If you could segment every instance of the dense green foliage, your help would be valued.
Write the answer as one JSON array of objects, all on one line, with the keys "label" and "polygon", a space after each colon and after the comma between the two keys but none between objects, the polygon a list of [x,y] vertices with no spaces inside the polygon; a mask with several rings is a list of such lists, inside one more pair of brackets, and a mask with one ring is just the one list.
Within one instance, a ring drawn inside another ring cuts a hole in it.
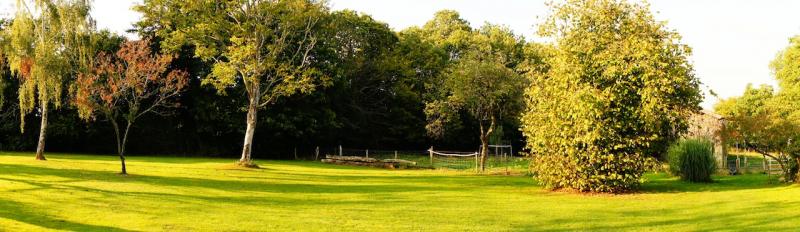
[{"label": "dense green foliage", "polygon": [[683,180],[693,182],[712,182],[711,176],[716,172],[716,162],[713,153],[713,146],[710,141],[697,139],[681,140],[670,146],[667,152],[670,172],[675,176],[679,176]]},{"label": "dense green foliage", "polygon": [[[438,147],[457,150],[475,150],[479,142],[479,125],[472,119],[465,116],[451,121],[444,137],[430,137],[426,130],[425,102],[438,98],[436,94],[449,68],[456,64],[450,57],[458,53],[453,44],[467,44],[454,38],[445,38],[453,28],[470,28],[468,24],[453,11],[441,11],[426,26],[395,32],[384,23],[376,21],[369,16],[345,10],[324,13],[317,23],[316,46],[309,52],[315,59],[309,66],[328,77],[330,82],[306,94],[284,96],[268,106],[267,113],[258,114],[257,131],[253,144],[255,158],[289,158],[296,147],[301,157],[313,154],[315,147],[332,148],[340,144],[344,147],[386,149],[424,149],[434,144]],[[137,154],[187,154],[201,156],[232,156],[241,152],[241,139],[245,132],[247,105],[245,88],[225,88],[227,95],[218,95],[215,86],[201,84],[212,71],[214,62],[207,62],[195,56],[194,46],[182,46],[171,68],[187,70],[192,78],[178,100],[180,107],[171,115],[142,117],[132,131],[127,152]],[[74,105],[69,104],[52,111],[48,134],[49,148],[56,151],[97,152],[105,153],[116,152],[115,140],[107,135],[114,133],[112,127],[104,123],[89,124],[80,119]],[[18,113],[16,90],[19,86],[19,79],[9,76],[2,79],[8,90],[2,93],[6,101],[0,108],[0,150],[28,150],[36,146],[36,131],[39,126],[36,113],[21,117]],[[517,147],[522,147],[516,117],[509,114],[498,121],[498,127],[505,127],[492,137],[499,143],[512,143]],[[157,50],[164,38],[158,35],[164,29],[158,21],[145,18],[135,28],[142,38],[153,38]],[[121,42],[121,37],[101,32],[92,38],[96,51],[115,52]],[[22,118],[30,121],[24,127],[25,133],[19,134],[19,125]],[[448,26],[438,21],[457,21],[456,26]],[[537,49],[529,49],[527,54],[538,54]],[[170,1],[153,1],[154,4],[166,4]],[[516,62],[527,62],[521,57],[515,57]],[[539,44],[527,43],[526,48]],[[0,74],[12,75],[11,71]]]},{"label": "dense green foliage", "polygon": [[299,161],[264,161],[269,168],[244,170],[234,167],[230,159],[130,156],[129,166],[138,172],[127,177],[116,175],[115,156],[90,156],[74,154],[50,154],[48,162],[36,162],[30,158],[30,153],[0,153],[0,228],[11,231],[41,231],[58,230],[81,231],[175,231],[267,230],[272,231],[531,231],[610,231],[651,229],[659,231],[714,230],[793,231],[800,222],[796,196],[800,195],[800,187],[768,183],[764,175],[720,176],[711,184],[698,184],[681,181],[663,174],[647,175],[640,194],[611,196],[602,195],[592,196],[549,192],[535,185],[528,176],[498,176],[476,175],[466,172],[423,170],[389,170],[341,166]]},{"label": "dense green foliage", "polygon": [[623,192],[632,190],[640,184],[646,167],[645,160],[649,157],[659,157],[666,151],[667,145],[687,129],[687,117],[699,108],[701,98],[698,79],[694,75],[688,59],[691,51],[689,47],[679,42],[680,36],[674,31],[667,29],[663,22],[656,22],[646,6],[621,1],[601,0],[583,0],[554,5],[553,13],[540,28],[540,34],[555,40],[553,55],[545,59],[549,67],[546,72],[530,72],[531,85],[526,92],[527,109],[522,116],[522,129],[534,157],[531,168],[537,179],[550,188],[567,188],[582,191],[605,192]]},{"label": "dense green foliage", "polygon": [[450,36],[458,36],[468,44],[459,47],[459,53],[455,58],[451,58],[451,63],[440,78],[441,84],[432,89],[433,95],[426,103],[425,112],[428,118],[427,130],[434,136],[442,136],[448,124],[461,119],[461,114],[465,114],[471,119],[477,121],[480,132],[479,136],[481,143],[480,170],[484,170],[485,163],[488,153],[489,140],[501,120],[509,116],[514,122],[522,106],[522,93],[527,84],[525,79],[515,71],[516,65],[520,63],[522,56],[523,40],[515,35],[509,29],[494,25],[488,24],[477,30],[473,30],[467,27]]},{"label": "dense green foliage", "polygon": [[162,49],[169,52],[178,52],[185,46],[192,46],[195,57],[211,64],[211,71],[202,79],[202,83],[213,86],[221,94],[226,94],[229,88],[245,88],[247,107],[246,127],[241,157],[239,163],[247,166],[252,164],[252,147],[256,129],[259,109],[273,104],[281,98],[298,93],[310,93],[319,85],[327,85],[329,78],[311,65],[316,62],[314,49],[318,41],[321,20],[329,12],[323,2],[295,0],[271,1],[267,0],[199,1],[150,0],[135,8],[144,15],[140,25],[158,29],[150,29],[157,36],[164,39],[161,44]]}]

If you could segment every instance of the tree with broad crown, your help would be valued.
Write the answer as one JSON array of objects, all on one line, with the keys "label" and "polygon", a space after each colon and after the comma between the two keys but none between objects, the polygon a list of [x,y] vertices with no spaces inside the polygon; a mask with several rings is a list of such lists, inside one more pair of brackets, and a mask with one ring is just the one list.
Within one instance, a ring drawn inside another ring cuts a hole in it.
[{"label": "tree with broad crown", "polygon": [[[87,120],[93,120],[96,114],[100,114],[111,123],[115,133],[118,153],[121,163],[121,174],[127,174],[125,162],[125,149],[130,129],[137,119],[146,114],[151,113],[162,115],[168,113],[168,109],[179,106],[175,99],[188,83],[188,76],[185,71],[169,70],[169,66],[173,59],[174,55],[154,55],[150,48],[149,40],[125,42],[115,54],[100,53],[87,74],[80,75],[76,82],[76,90],[74,102],[78,108],[80,117]],[[119,121],[124,121],[125,125],[121,126]]]},{"label": "tree with broad crown", "polygon": [[715,104],[715,111],[723,117],[726,123],[726,134],[732,142],[738,142],[741,147],[751,149],[763,155],[777,160],[783,170],[787,171],[788,166],[777,153],[787,152],[792,144],[788,141],[798,134],[798,127],[784,114],[779,111],[781,107],[777,105],[781,100],[772,86],[762,85],[756,88],[748,84],[742,96],[727,98]]},{"label": "tree with broad crown", "polygon": [[612,0],[571,0],[561,4],[551,4],[553,12],[539,29],[539,35],[554,39],[553,54],[546,59],[548,69],[544,72],[528,72],[532,83],[525,93],[527,108],[522,117],[522,130],[533,156],[531,169],[537,179],[547,187],[555,189],[572,189],[580,191],[616,193],[630,191],[638,186],[647,167],[647,157],[655,157],[666,151],[666,146],[686,130],[688,117],[700,109],[701,98],[698,81],[688,60],[691,51],[689,47],[679,42],[680,36],[674,31],[667,29],[664,23],[655,21],[647,6]]},{"label": "tree with broad crown", "polygon": [[516,115],[521,108],[522,98],[522,93],[527,83],[513,68],[522,56],[523,39],[516,36],[506,27],[487,24],[478,31],[472,33],[469,41],[470,47],[462,50],[454,64],[446,70],[442,79],[443,84],[436,89],[440,97],[426,103],[425,112],[428,117],[427,130],[434,135],[441,135],[447,123],[460,119],[459,114],[465,112],[479,123],[480,131],[480,137],[481,145],[479,169],[484,172],[488,152],[489,138],[494,131],[499,118]]},{"label": "tree with broad crown", "polygon": [[38,107],[41,119],[39,138],[36,153],[36,160],[45,160],[44,152],[46,135],[48,123],[48,112],[51,105],[57,108],[61,106],[64,89],[75,76],[86,69],[90,58],[93,54],[91,44],[91,34],[94,30],[94,21],[89,17],[90,1],[86,0],[36,0],[30,1],[16,0],[16,11],[13,21],[3,32],[4,50],[11,69],[20,82],[18,93],[20,115],[21,121],[20,130],[24,131],[24,116]]},{"label": "tree with broad crown", "polygon": [[305,93],[312,92],[319,84],[326,85],[331,81],[309,65],[316,60],[311,52],[317,43],[316,31],[319,25],[318,21],[328,12],[324,2],[305,0],[198,0],[194,1],[176,0],[147,0],[135,8],[144,15],[139,25],[142,30],[154,32],[156,36],[163,38],[162,49],[175,51],[186,45],[194,46],[194,55],[213,64],[212,72],[203,80],[204,84],[212,85],[223,95],[227,88],[242,87],[246,89],[248,102],[247,111],[247,123],[242,152],[239,164],[245,166],[254,166],[251,156],[258,109],[274,103],[278,99],[298,92]]}]

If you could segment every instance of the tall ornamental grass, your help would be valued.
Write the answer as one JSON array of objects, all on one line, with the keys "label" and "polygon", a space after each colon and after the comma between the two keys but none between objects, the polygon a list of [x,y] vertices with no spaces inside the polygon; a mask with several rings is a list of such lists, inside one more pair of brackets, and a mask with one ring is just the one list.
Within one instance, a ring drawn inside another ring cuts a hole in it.
[{"label": "tall ornamental grass", "polygon": [[713,146],[711,142],[707,140],[697,139],[685,139],[673,144],[668,150],[668,159],[670,168],[670,172],[674,175],[679,176],[683,180],[693,182],[712,182],[711,176],[716,170],[716,162],[713,155]]}]

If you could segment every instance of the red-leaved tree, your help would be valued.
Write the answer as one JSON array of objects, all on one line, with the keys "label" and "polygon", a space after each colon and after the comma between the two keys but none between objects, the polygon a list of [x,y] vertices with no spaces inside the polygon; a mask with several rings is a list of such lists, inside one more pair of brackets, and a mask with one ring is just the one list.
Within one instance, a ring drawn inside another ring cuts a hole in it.
[{"label": "red-leaved tree", "polygon": [[121,162],[121,174],[127,174],[125,162],[125,148],[131,126],[143,115],[150,113],[163,115],[179,105],[175,99],[187,85],[188,77],[186,71],[176,70],[171,70],[169,66],[175,56],[154,54],[149,47],[150,42],[146,40],[125,42],[115,54],[100,53],[94,61],[88,73],[80,75],[77,80],[74,98],[74,102],[78,109],[80,117],[88,121],[94,120],[97,115],[101,115],[112,124],[116,137],[118,154]]}]

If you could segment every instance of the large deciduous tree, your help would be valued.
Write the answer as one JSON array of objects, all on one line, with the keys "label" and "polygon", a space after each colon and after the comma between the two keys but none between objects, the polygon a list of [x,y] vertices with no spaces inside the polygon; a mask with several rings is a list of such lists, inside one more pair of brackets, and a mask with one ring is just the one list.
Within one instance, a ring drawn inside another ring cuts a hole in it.
[{"label": "large deciduous tree", "polygon": [[136,8],[143,16],[140,26],[152,31],[164,40],[161,47],[167,50],[177,50],[186,45],[194,46],[194,55],[213,64],[212,72],[203,80],[204,84],[212,85],[223,94],[227,88],[240,87],[246,89],[247,101],[247,121],[242,152],[239,164],[246,166],[254,165],[251,158],[253,137],[255,133],[258,109],[274,103],[279,98],[300,92],[305,93],[311,92],[320,84],[327,84],[329,79],[310,66],[315,60],[312,52],[318,41],[316,32],[320,19],[328,12],[324,2],[305,0],[232,0],[218,1],[148,0]]},{"label": "large deciduous tree", "polygon": [[89,15],[90,5],[88,0],[35,0],[31,1],[19,0],[15,2],[16,10],[12,24],[3,31],[4,50],[11,69],[19,79],[19,85],[18,94],[21,128],[24,132],[24,116],[38,108],[41,119],[39,139],[36,151],[36,159],[45,160],[44,152],[48,121],[49,106],[57,108],[61,106],[64,90],[69,82],[79,73],[85,70],[88,65],[88,60],[93,54],[91,46],[91,34],[94,29],[94,23]]},{"label": "large deciduous tree", "polygon": [[[329,139],[344,144],[357,144],[368,147],[394,146],[418,143],[425,140],[424,119],[421,101],[419,97],[422,87],[407,59],[418,59],[409,55],[408,50],[400,49],[397,35],[387,24],[376,21],[367,15],[348,10],[331,12],[323,21],[324,26],[315,57],[323,62],[314,65],[332,78],[332,85],[323,91],[317,91],[313,94],[295,97],[311,103],[281,102],[284,107],[299,112],[289,112],[288,118],[297,119],[316,111],[329,110],[330,113],[316,117],[314,121],[298,126],[295,131],[307,130],[327,121],[337,128],[332,133],[347,134],[347,138],[331,134]],[[278,123],[290,123],[290,120],[269,120]],[[325,138],[314,141],[325,143]],[[331,115],[330,120],[326,120],[325,115]]]},{"label": "large deciduous tree", "polygon": [[688,60],[691,48],[679,42],[680,36],[674,31],[667,29],[664,23],[655,21],[647,6],[612,0],[572,0],[565,3],[552,5],[553,12],[540,28],[540,35],[551,38],[555,41],[553,55],[547,59],[547,72],[530,72],[531,85],[526,92],[527,109],[522,116],[522,131],[534,156],[531,168],[537,179],[549,188],[614,193],[629,191],[638,186],[646,169],[646,157],[657,156],[666,150],[666,146],[659,146],[674,141],[687,127],[687,117],[698,110],[701,98],[698,81]]},{"label": "large deciduous tree", "polygon": [[522,107],[522,94],[527,81],[514,70],[522,55],[523,40],[504,27],[493,25],[486,25],[479,30],[469,34],[469,48],[461,47],[455,62],[444,73],[441,86],[436,86],[437,97],[427,103],[425,110],[429,122],[427,126],[428,131],[435,135],[441,135],[447,123],[460,119],[459,114],[464,112],[477,121],[480,129],[480,136],[481,145],[479,169],[484,171],[488,152],[489,138],[494,131],[499,119],[510,116],[516,118],[517,113]]},{"label": "large deciduous tree", "polygon": [[127,174],[125,162],[125,149],[130,129],[137,119],[148,113],[161,114],[167,114],[169,109],[179,106],[176,98],[187,84],[187,72],[176,70],[170,70],[169,66],[173,59],[174,55],[158,55],[151,52],[149,40],[139,41],[125,42],[117,53],[111,54],[103,52],[99,54],[88,72],[79,76],[76,82],[76,91],[74,101],[79,110],[80,117],[87,120],[94,119],[97,114],[101,115],[111,123],[115,133],[117,145],[117,150],[121,163],[121,174]]}]

